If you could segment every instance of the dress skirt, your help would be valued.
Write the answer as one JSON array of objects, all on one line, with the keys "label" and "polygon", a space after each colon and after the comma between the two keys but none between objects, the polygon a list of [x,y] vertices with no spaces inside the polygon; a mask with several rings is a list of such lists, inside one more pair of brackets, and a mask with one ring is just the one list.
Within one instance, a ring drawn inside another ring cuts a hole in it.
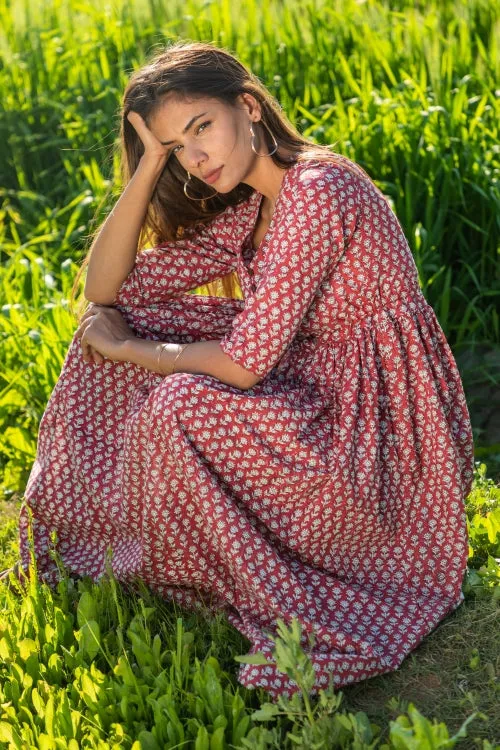
[{"label": "dress skirt", "polygon": [[[340,449],[353,422],[367,435],[372,429],[363,410],[344,413],[337,394],[332,402],[281,367],[246,392],[208,375],[179,372],[166,377],[130,362],[85,363],[79,339],[74,337],[41,421],[36,459],[29,478],[20,517],[20,550],[24,569],[29,566],[28,508],[32,511],[35,552],[39,577],[53,586],[60,576],[50,553],[52,530],[56,530],[56,547],[69,574],[87,575],[96,581],[104,574],[107,556],[117,580],[129,582],[138,577],[157,594],[193,610],[202,605],[225,611],[230,622],[251,641],[251,653],[262,651],[270,660],[277,618],[301,620],[304,645],[317,673],[313,693],[332,682],[338,687],[395,669],[434,627],[463,601],[461,585],[468,555],[463,496],[466,489],[459,481],[470,457],[458,453],[447,424],[437,425],[434,446],[424,440],[410,462],[408,453],[399,452],[394,430],[378,428],[381,438],[368,475],[359,486],[356,477],[364,472],[359,453],[350,458]],[[243,306],[242,300],[181,293],[151,305],[122,304],[121,310],[130,327],[142,338],[182,343],[223,338]],[[239,682],[248,687],[262,687],[272,695],[293,693],[298,686],[272,665],[240,665]],[[451,483],[444,478],[438,455],[450,464]],[[470,433],[462,434],[463,446],[470,446]]]}]

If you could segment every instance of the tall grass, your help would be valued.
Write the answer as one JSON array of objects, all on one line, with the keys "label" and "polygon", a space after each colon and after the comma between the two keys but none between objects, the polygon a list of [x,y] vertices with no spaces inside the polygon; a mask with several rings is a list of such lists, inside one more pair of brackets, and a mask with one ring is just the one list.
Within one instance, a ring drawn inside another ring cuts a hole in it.
[{"label": "tall grass", "polygon": [[2,262],[30,246],[57,263],[68,256],[81,257],[91,218],[102,199],[102,217],[120,190],[118,171],[112,147],[117,135],[116,108],[129,73],[153,50],[173,36],[213,40],[234,50],[274,92],[288,115],[305,134],[321,142],[338,143],[337,148],[359,162],[390,198],[411,245],[419,269],[421,284],[452,345],[481,341],[500,341],[498,303],[500,291],[499,84],[499,24],[497,4],[492,0],[428,3],[339,0],[335,2],[198,2],[149,3],[139,0],[96,7],[69,2],[35,5],[19,0],[3,1],[0,7],[3,29],[0,42],[4,63],[0,72],[0,161],[4,166]]}]

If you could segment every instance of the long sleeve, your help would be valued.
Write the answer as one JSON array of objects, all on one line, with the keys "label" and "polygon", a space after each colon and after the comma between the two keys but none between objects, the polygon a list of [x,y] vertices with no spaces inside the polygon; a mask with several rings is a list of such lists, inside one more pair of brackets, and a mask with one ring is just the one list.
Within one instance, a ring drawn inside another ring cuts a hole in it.
[{"label": "long sleeve", "polygon": [[192,289],[226,275],[237,269],[237,254],[234,247],[231,223],[234,218],[234,207],[230,206],[209,224],[204,226],[195,235],[159,245],[138,253],[134,266],[118,291],[113,304],[120,305],[133,304],[137,306],[145,306],[156,303],[160,303],[167,298]]},{"label": "long sleeve", "polygon": [[308,168],[302,172],[297,181],[288,186],[280,203],[279,215],[266,252],[264,269],[255,291],[245,302],[245,307],[234,319],[232,328],[220,342],[221,349],[235,362],[262,378],[277,364],[294,337],[325,280],[329,277],[344,252],[347,237],[356,219],[356,189],[351,178],[336,180],[324,169]]}]

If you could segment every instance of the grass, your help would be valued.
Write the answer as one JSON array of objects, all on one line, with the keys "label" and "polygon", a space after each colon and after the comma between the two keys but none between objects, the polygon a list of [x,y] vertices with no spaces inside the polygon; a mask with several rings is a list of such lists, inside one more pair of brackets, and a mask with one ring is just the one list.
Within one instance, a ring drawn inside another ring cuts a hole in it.
[{"label": "grass", "polygon": [[469,743],[460,743],[460,747],[476,747],[475,738],[500,738],[500,645],[498,637],[500,618],[499,604],[488,597],[484,599],[469,599],[447,618],[417,648],[397,672],[371,679],[365,683],[343,689],[349,708],[366,712],[374,722],[384,726],[412,701],[426,717],[435,716],[445,720],[451,732],[455,732],[472,711],[480,711],[487,719],[475,721],[471,727]]}]

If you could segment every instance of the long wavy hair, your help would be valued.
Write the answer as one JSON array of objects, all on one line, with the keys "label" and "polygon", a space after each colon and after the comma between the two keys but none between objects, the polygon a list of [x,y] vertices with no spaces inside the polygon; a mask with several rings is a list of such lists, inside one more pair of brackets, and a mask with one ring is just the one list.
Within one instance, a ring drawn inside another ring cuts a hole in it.
[{"label": "long wavy hair", "polygon": [[[244,93],[251,94],[260,104],[262,121],[274,135],[279,147],[271,157],[276,165],[284,169],[300,161],[315,159],[341,161],[347,166],[368,175],[357,165],[331,150],[334,145],[320,145],[302,136],[287,118],[278,102],[255,75],[249,70],[231,53],[210,43],[181,40],[171,44],[155,55],[131,76],[124,92],[120,113],[120,164],[123,186],[127,185],[134,173],[144,152],[144,145],[127,117],[131,110],[139,113],[148,125],[166,95],[174,92],[180,98],[212,97],[235,107],[237,97]],[[202,200],[193,202],[185,196],[183,186],[189,176],[174,156],[168,159],[154,189],[140,234],[137,252],[196,233],[196,228],[209,222],[229,205],[235,205],[246,200],[255,191],[251,186],[241,183],[228,193],[212,196],[213,188],[191,174],[189,193]],[[237,272],[232,273],[205,286],[207,293],[217,296],[236,297],[241,296]],[[76,277],[71,294],[74,298],[82,272],[88,265],[92,249],[91,245]],[[264,126],[265,142],[272,151],[272,140],[268,131]],[[90,236],[92,245],[100,231],[102,224]]]}]

